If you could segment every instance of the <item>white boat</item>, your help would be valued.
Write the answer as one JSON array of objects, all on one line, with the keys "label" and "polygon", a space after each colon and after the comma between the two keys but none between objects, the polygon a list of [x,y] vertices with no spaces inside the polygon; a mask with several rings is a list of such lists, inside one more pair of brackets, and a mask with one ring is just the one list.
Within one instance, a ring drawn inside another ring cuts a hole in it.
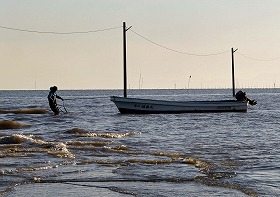
[{"label": "white boat", "polygon": [[216,112],[247,112],[247,102],[245,101],[230,100],[210,101],[177,101],[155,100],[147,99],[131,98],[123,97],[111,96],[111,101],[113,101],[117,107],[120,113],[125,114],[148,114],[171,113],[193,113]]},{"label": "white boat", "polygon": [[[247,108],[248,102],[252,105],[256,104],[255,100],[251,100],[246,97],[244,92],[240,91],[241,93],[238,99],[230,100],[204,101],[178,101],[156,100],[149,99],[131,98],[127,98],[127,88],[126,65],[126,31],[130,28],[126,29],[125,21],[123,24],[123,37],[124,59],[124,97],[111,96],[111,101],[113,101],[117,107],[120,113],[124,114],[128,114],[132,113],[137,114],[148,114],[171,113],[192,113],[215,112],[247,112]],[[233,52],[237,51],[232,49],[232,75],[233,93],[233,97],[235,97],[234,68]]]}]

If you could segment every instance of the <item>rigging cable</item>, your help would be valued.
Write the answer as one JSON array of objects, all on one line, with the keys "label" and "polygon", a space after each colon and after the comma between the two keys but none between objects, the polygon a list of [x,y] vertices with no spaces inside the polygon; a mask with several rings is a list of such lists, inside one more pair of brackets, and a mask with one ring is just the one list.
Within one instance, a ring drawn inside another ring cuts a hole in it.
[{"label": "rigging cable", "polygon": [[84,34],[100,32],[105,31],[111,30],[119,28],[123,27],[121,26],[120,26],[109,28],[102,29],[96,30],[83,31],[67,32],[61,32],[47,31],[43,31],[31,30],[15,28],[12,27],[0,26],[0,28],[9,30],[25,32],[31,33],[48,34],[58,34],[62,35],[77,34]]},{"label": "rigging cable", "polygon": [[246,58],[257,61],[274,61],[272,60],[280,59],[280,57],[273,58],[269,59],[259,59],[250,57],[242,54],[238,52],[237,51],[238,54]]},{"label": "rigging cable", "polygon": [[[32,30],[15,28],[13,27],[1,26],[0,24],[0,28],[14,31],[18,31],[31,33],[46,34],[56,34],[61,35],[80,34],[86,34],[100,32],[112,30],[120,28],[124,27],[123,26],[119,26],[108,28],[101,29],[95,30],[82,31],[66,32],[45,31]],[[193,56],[211,56],[223,54],[229,52],[231,51],[229,50],[228,50],[216,53],[204,54],[198,54],[185,52],[177,50],[164,46],[153,41],[143,36],[136,32],[131,29],[128,29],[136,35],[149,42],[157,46],[170,51],[182,54]],[[280,57],[273,58],[269,59],[263,59],[253,58],[246,55],[240,54],[242,53],[236,52],[240,55],[246,58],[257,61],[271,61],[275,60],[280,59]]]},{"label": "rigging cable", "polygon": [[211,56],[223,54],[229,52],[230,50],[220,52],[216,53],[206,54],[197,54],[184,52],[169,48],[155,42],[143,36],[136,32],[131,29],[129,30],[131,31],[138,36],[147,41],[157,46],[165,49],[171,51],[182,54],[193,56]]}]

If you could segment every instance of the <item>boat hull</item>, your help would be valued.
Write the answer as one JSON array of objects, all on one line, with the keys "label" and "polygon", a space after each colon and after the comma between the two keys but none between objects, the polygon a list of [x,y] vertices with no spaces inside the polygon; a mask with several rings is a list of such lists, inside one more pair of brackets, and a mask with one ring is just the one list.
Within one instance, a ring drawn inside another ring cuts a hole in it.
[{"label": "boat hull", "polygon": [[134,98],[120,97],[112,96],[111,99],[116,105],[120,113],[125,114],[148,114],[171,113],[196,113],[231,112],[247,112],[247,102],[240,101],[234,100],[209,101],[172,101],[158,100],[142,99]]}]

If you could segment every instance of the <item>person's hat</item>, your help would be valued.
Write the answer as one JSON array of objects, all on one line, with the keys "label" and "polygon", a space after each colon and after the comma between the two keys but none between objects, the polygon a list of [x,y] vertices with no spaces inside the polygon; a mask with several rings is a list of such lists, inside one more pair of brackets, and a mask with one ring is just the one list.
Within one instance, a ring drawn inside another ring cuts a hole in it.
[{"label": "person's hat", "polygon": [[51,89],[49,90],[53,91],[57,91],[57,87],[55,86],[49,88]]}]

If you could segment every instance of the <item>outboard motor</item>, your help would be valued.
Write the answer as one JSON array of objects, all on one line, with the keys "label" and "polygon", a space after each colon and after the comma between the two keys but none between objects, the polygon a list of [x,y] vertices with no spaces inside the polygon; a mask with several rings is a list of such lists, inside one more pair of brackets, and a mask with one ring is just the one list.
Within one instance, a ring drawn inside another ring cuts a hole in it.
[{"label": "outboard motor", "polygon": [[237,92],[235,96],[238,102],[239,101],[246,101],[251,105],[255,105],[258,103],[254,100],[250,100],[252,99],[247,98],[246,93],[240,90],[240,91]]}]

